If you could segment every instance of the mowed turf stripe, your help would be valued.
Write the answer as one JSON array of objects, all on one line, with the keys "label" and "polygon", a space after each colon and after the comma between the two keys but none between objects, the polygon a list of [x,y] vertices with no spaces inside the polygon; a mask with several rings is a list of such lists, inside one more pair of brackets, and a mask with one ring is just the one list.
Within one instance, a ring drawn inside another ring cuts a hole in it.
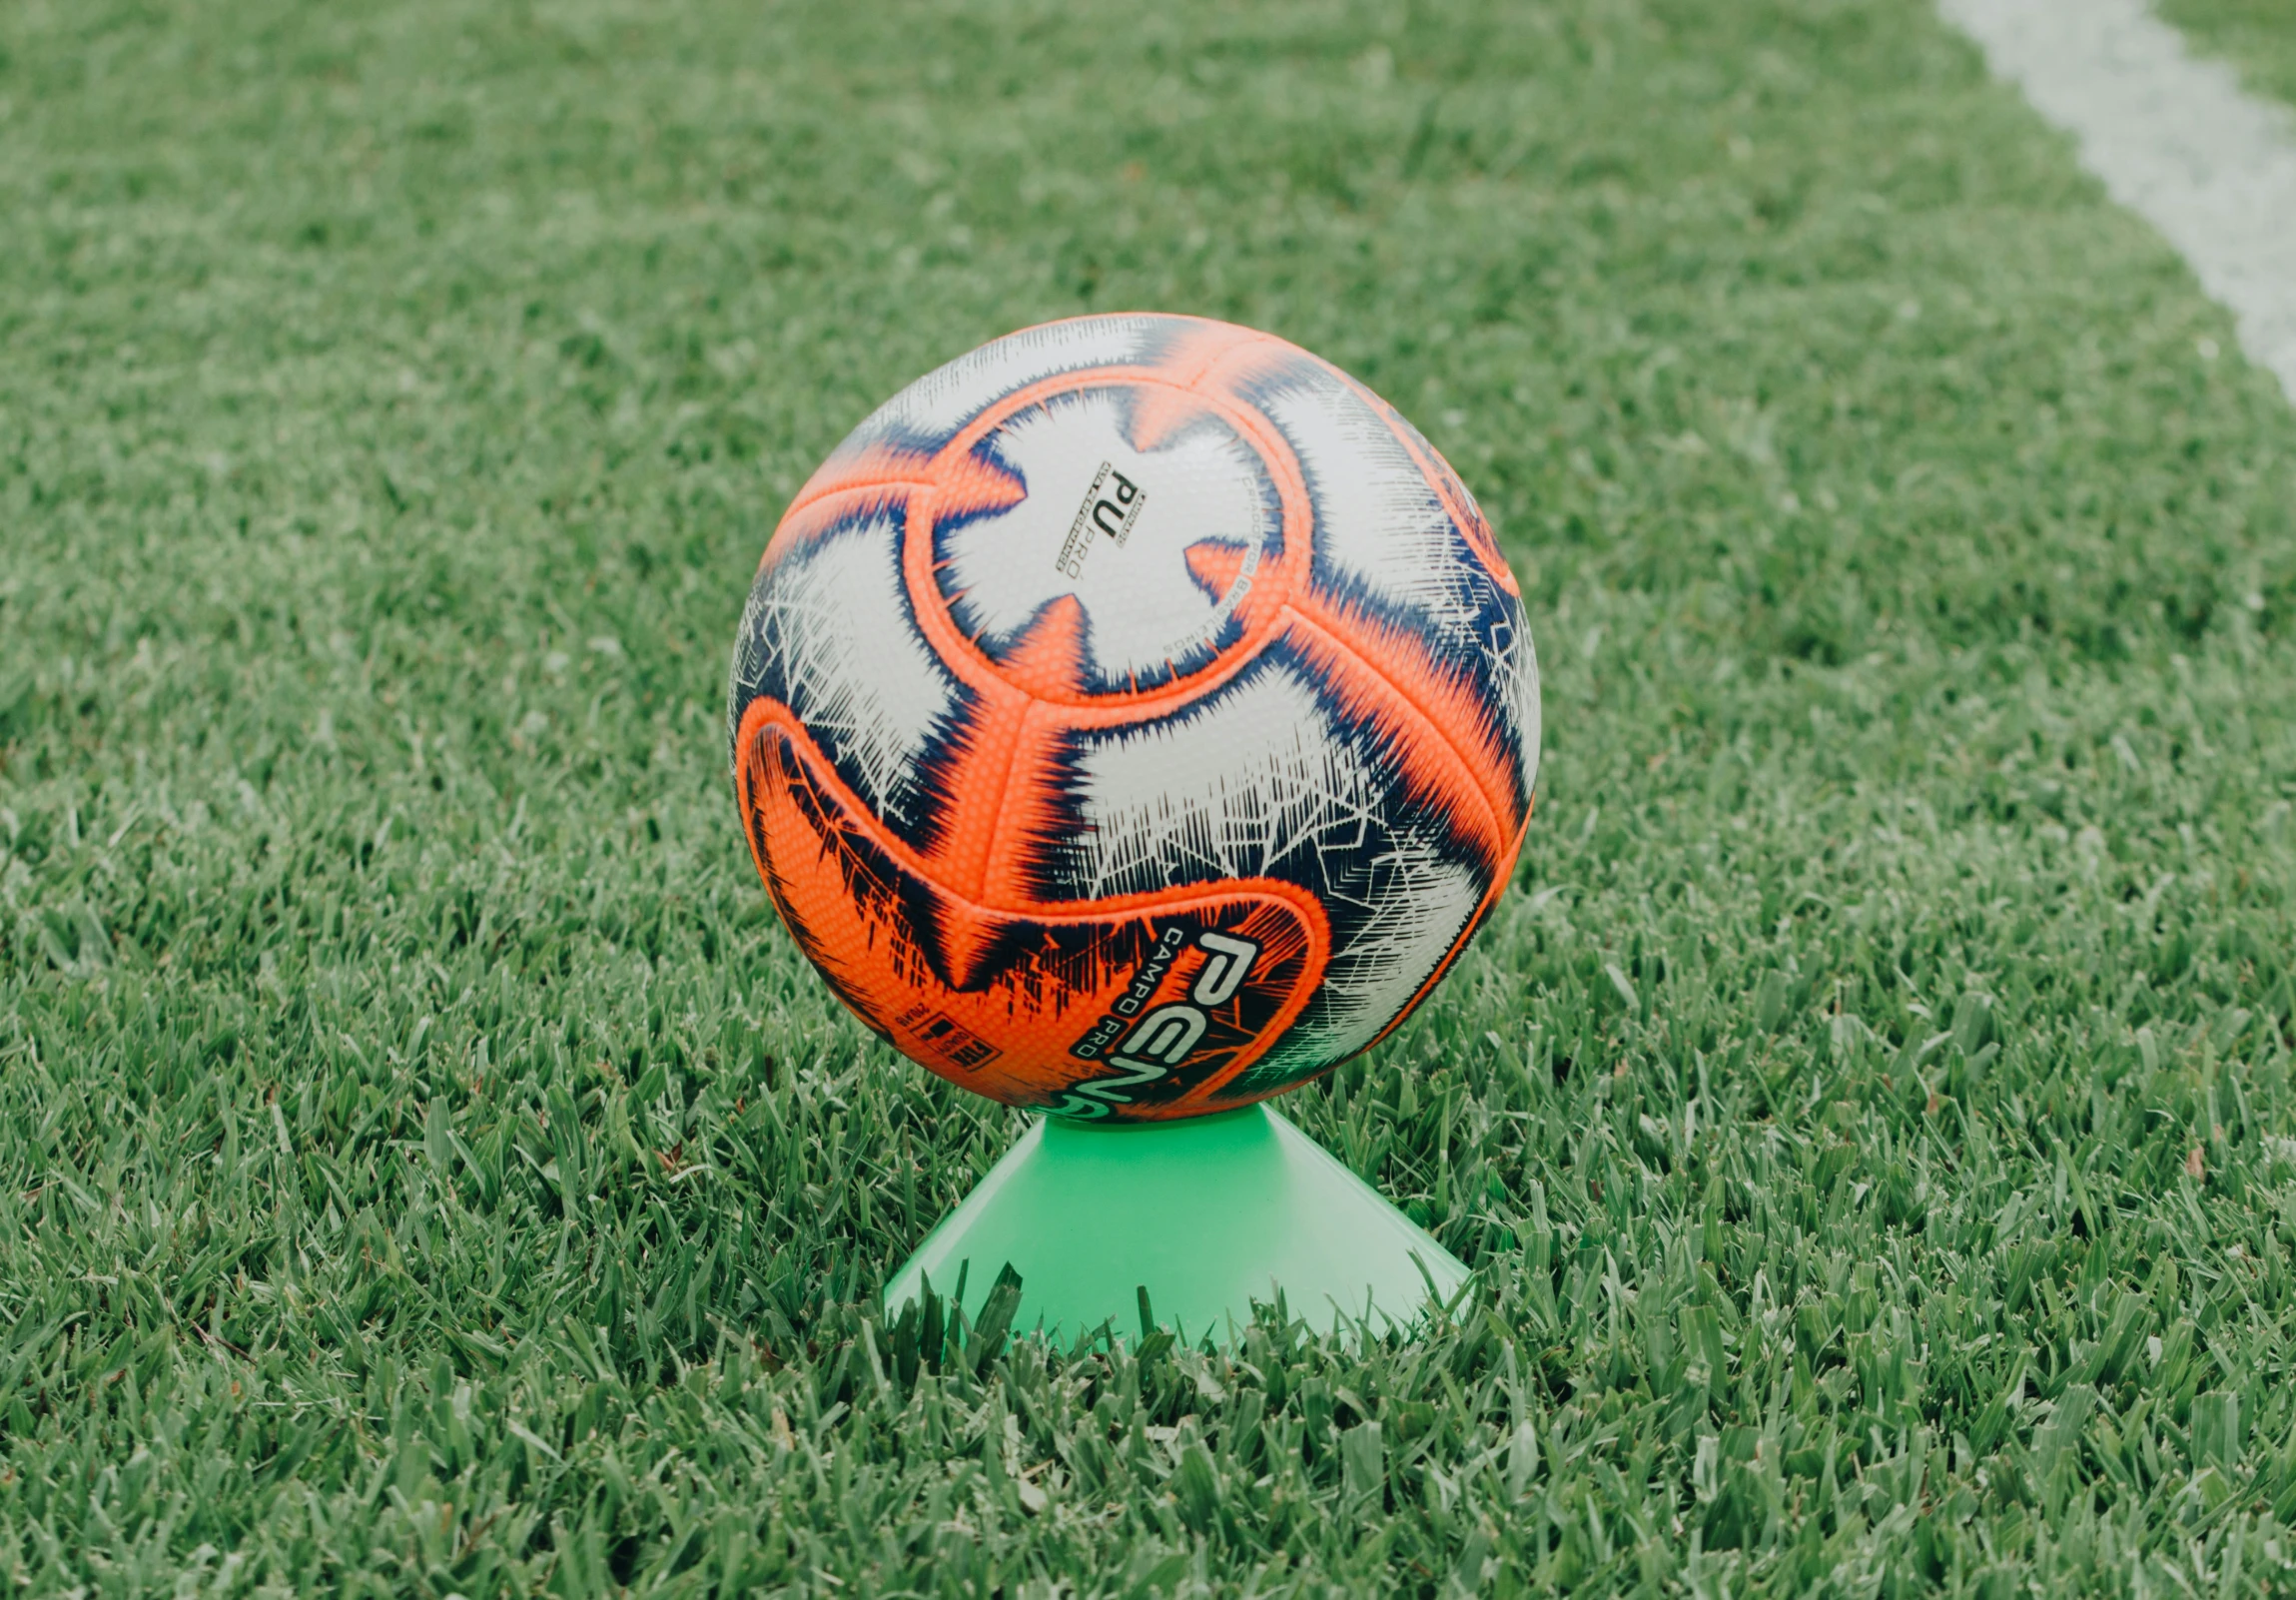
[{"label": "mowed turf stripe", "polygon": [[2102,180],[2114,198],[2148,220],[2184,255],[2205,288],[2235,313],[2243,347],[2296,399],[2296,133],[2285,110],[2248,95],[2229,66],[2191,56],[2181,36],[2139,0],[1939,0],[1943,14],[1979,42],[1995,72],[2019,84],[2041,114],[2077,138],[2083,165]]}]

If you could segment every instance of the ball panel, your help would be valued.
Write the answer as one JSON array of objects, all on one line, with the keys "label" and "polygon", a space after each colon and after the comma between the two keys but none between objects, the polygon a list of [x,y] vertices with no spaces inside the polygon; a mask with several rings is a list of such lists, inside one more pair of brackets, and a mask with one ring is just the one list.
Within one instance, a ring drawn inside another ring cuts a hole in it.
[{"label": "ball panel", "polygon": [[1463,543],[1485,579],[1484,602],[1473,623],[1469,660],[1482,669],[1516,750],[1519,800],[1524,817],[1530,812],[1540,751],[1539,679],[1535,648],[1517,581],[1481,508],[1444,458],[1405,417],[1350,379],[1346,382],[1379,410],[1419,459],[1451,512]]},{"label": "ball panel", "polygon": [[1375,745],[1392,776],[1387,806],[1394,815],[1409,806],[1440,819],[1462,847],[1493,869],[1509,851],[1519,823],[1515,762],[1499,733],[1486,693],[1449,653],[1431,647],[1417,632],[1346,607],[1297,604],[1281,648],[1319,683],[1342,719]]},{"label": "ball panel", "polygon": [[763,695],[789,707],[876,816],[911,837],[924,837],[933,823],[927,756],[954,729],[970,698],[927,645],[917,626],[900,570],[898,539],[904,509],[897,501],[869,503],[778,554],[756,576],[739,631],[729,699],[729,738],[749,702]]},{"label": "ball panel", "polygon": [[[1199,409],[1145,443],[1136,428],[1142,386],[1114,384],[1058,394],[1003,419],[973,448],[1026,487],[1025,499],[970,516],[936,511],[933,574],[958,627],[1000,665],[1044,606],[1074,595],[1086,617],[1084,689],[1095,694],[1155,688],[1202,667],[1241,636],[1240,610],[1265,550],[1281,537],[1278,493],[1251,445],[1213,411]],[[1216,544],[1232,557],[1227,570],[1188,558],[1197,545]]]},{"label": "ball panel", "polygon": [[1057,913],[1015,917],[962,902],[934,885],[895,840],[881,835],[784,710],[760,700],[744,718],[737,786],[753,855],[778,911],[801,947],[849,1009],[903,1052],[953,1083],[1011,1104],[1048,1107],[1068,1115],[1129,1120],[1195,1114],[1288,1028],[1322,977],[1329,942],[1315,901],[1284,884],[1246,880],[1195,893],[1118,898]]},{"label": "ball panel", "polygon": [[1134,727],[1080,736],[1073,755],[1072,822],[1048,861],[1047,898],[1142,892],[1252,875],[1280,879],[1312,893],[1329,917],[1333,955],[1322,986],[1283,1041],[1224,1093],[1256,1098],[1313,1076],[1373,1042],[1428,984],[1463,936],[1498,876],[1511,869],[1514,839],[1507,839],[1503,864],[1483,857],[1477,829],[1459,823],[1460,798],[1435,792],[1413,804],[1395,736],[1372,719],[1356,716],[1287,649],[1279,646],[1199,706]]},{"label": "ball panel", "polygon": [[1229,1086],[1229,1093],[1244,1099],[1260,1098],[1312,1078],[1368,1047],[1392,1028],[1429,987],[1471,927],[1488,894],[1490,880],[1472,863],[1456,858],[1437,829],[1404,829],[1382,853],[1360,857],[1325,900],[1334,924],[1334,953],[1323,984],[1298,1022],[1277,1048]]},{"label": "ball panel", "polygon": [[1453,673],[1474,676],[1481,686],[1479,720],[1509,748],[1517,807],[1528,806],[1537,761],[1536,668],[1515,583],[1480,511],[1431,446],[1392,408],[1321,363],[1305,360],[1254,389],[1255,397],[1296,449],[1314,507],[1314,582],[1338,606],[1430,641]]},{"label": "ball panel", "polygon": [[1462,641],[1485,602],[1478,585],[1479,566],[1460,560],[1460,532],[1417,460],[1384,419],[1346,387],[1303,363],[1295,381],[1267,387],[1258,400],[1296,451],[1314,508],[1314,569],[1317,581],[1333,592],[1423,619],[1425,624]]},{"label": "ball panel", "polygon": [[1045,885],[1049,897],[1086,899],[1249,876],[1276,876],[1317,894],[1343,874],[1348,858],[1379,845],[1385,832],[1380,816],[1387,780],[1358,742],[1346,739],[1324,710],[1318,690],[1296,667],[1272,655],[1186,710],[1128,728],[1081,735],[1073,748],[1072,825],[1047,862]]}]

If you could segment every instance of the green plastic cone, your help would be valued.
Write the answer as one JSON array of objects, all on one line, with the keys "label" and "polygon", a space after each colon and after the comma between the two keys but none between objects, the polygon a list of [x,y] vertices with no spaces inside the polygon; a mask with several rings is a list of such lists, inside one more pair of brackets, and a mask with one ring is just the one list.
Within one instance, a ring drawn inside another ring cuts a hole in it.
[{"label": "green plastic cone", "polygon": [[1070,1342],[1103,1326],[1128,1339],[1141,1332],[1144,1287],[1156,1324],[1190,1339],[1244,1327],[1253,1301],[1272,1302],[1280,1289],[1290,1314],[1318,1325],[1367,1320],[1374,1332],[1416,1323],[1431,1295],[1447,1301],[1469,1275],[1466,1267],[1318,1145],[1265,1106],[1164,1124],[1114,1126],[1040,1118],[963,1202],[930,1235],[895,1275],[884,1295],[889,1316],[920,1295],[926,1277],[945,1296],[964,1278],[968,1314],[975,1315],[1007,1263],[1021,1276],[1021,1302],[1011,1326]]}]

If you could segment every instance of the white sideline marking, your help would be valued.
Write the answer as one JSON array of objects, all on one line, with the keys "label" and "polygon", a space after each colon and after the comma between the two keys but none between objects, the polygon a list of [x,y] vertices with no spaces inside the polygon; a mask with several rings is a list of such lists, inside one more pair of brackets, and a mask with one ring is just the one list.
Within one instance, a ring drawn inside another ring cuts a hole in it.
[{"label": "white sideline marking", "polygon": [[2103,182],[2112,198],[2148,221],[2184,256],[2206,291],[2233,312],[2242,345],[2251,359],[2275,375],[2296,402],[2296,134],[2286,113],[2245,93],[2228,66],[2189,55],[2179,33],[2153,16],[2142,0],[1938,0],[1941,14],[1980,44],[1995,75],[2017,83],[2042,116],[2076,137],[2082,164]]}]

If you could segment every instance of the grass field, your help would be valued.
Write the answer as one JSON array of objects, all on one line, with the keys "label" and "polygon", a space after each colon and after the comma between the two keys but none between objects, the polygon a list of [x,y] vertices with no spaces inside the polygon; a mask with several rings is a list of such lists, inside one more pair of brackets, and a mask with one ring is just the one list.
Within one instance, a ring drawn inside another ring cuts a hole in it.
[{"label": "grass field", "polygon": [[[2296,417],[2164,245],[2079,176],[2066,147],[1913,0],[937,7],[20,2],[0,9],[0,1542],[8,1593],[2249,1593],[2296,1585]],[[959,1336],[933,1371],[894,1357],[871,1292],[1020,1127],[901,1062],[840,1014],[773,922],[735,829],[721,742],[725,657],[750,571],[785,494],[869,405],[930,366],[1021,323],[1145,306],[1259,324],[1354,369],[1449,451],[1504,533],[1544,647],[1549,751],[1519,885],[1444,990],[1394,1041],[1282,1107],[1484,1274],[1480,1304],[1420,1343],[1362,1347],[1268,1315],[1228,1349],[1072,1354]]]}]

